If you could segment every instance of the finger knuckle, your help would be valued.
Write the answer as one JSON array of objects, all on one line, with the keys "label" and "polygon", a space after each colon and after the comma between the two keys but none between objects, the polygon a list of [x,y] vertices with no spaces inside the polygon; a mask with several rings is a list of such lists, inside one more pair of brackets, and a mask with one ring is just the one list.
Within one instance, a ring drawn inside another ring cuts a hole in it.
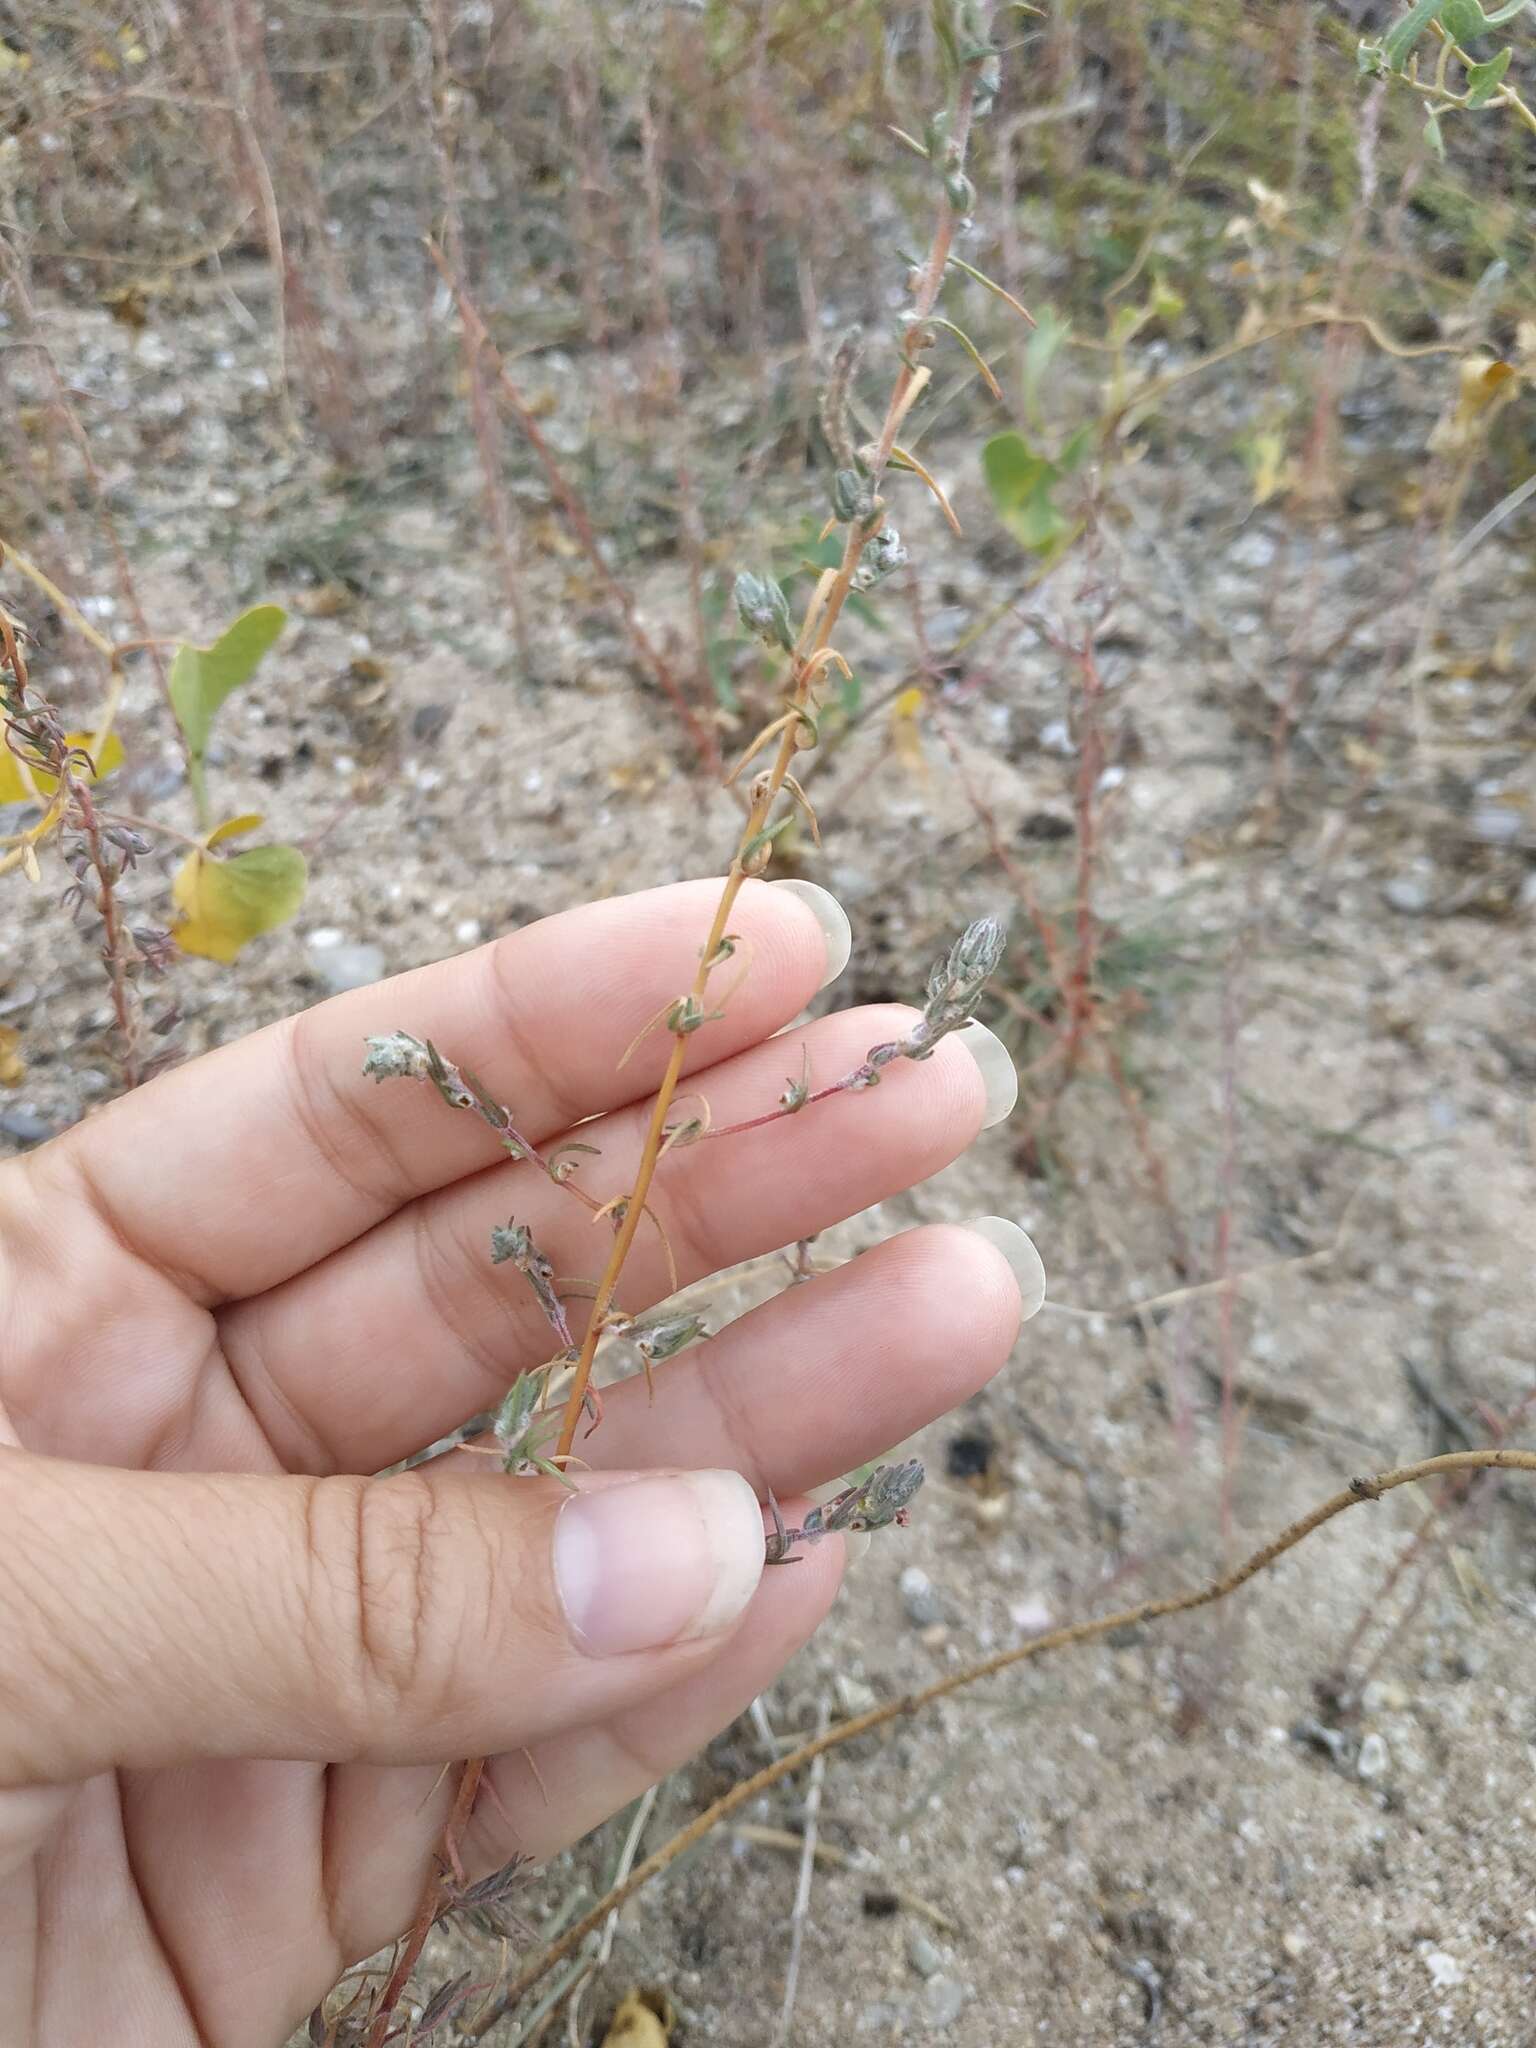
[{"label": "finger knuckle", "polygon": [[441,1547],[437,1496],[432,1486],[410,1474],[387,1481],[329,1479],[317,1483],[311,1514],[311,1551],[332,1596],[334,1644],[315,1646],[338,1674],[361,1739],[375,1742],[383,1726],[403,1735],[435,1713],[450,1675],[440,1670]]}]

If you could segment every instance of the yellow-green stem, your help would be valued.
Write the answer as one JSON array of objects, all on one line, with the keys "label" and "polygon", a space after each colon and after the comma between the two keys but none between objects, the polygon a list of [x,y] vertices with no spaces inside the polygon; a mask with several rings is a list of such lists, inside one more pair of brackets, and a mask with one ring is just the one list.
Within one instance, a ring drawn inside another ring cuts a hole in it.
[{"label": "yellow-green stem", "polygon": [[[598,1342],[642,1219],[665,1138],[667,1120],[684,1064],[687,1038],[679,1033],[654,1103],[635,1179],[597,1292],[567,1398],[555,1462],[568,1458],[574,1447]],[[870,471],[877,486],[889,459],[902,422],[928,372],[914,370],[907,358],[912,338],[931,312],[939,294],[958,217],[947,196],[941,201],[927,261],[923,266],[903,344],[903,354]],[[746,873],[743,863],[747,849],[761,831],[798,750],[800,721],[792,719],[782,733],[774,762],[746,819],[690,993],[701,1008],[709,975]],[[813,659],[828,647],[854,579],[865,544],[879,528],[850,526],[840,565],[807,639],[792,655],[792,705],[803,706],[818,669]],[[972,66],[961,80],[953,131],[962,164],[971,126],[976,67]]]},{"label": "yellow-green stem", "polygon": [[[638,1167],[616,1238],[596,1295],[565,1408],[555,1461],[568,1457],[573,1448],[601,1332],[640,1224],[666,1135],[666,1125],[686,1056],[687,1036],[679,1032],[655,1099]],[[731,912],[748,872],[742,863],[748,847],[761,832],[798,749],[799,719],[791,719],[781,736],[771,770],[744,823],[690,992],[696,1007],[702,1007],[712,966],[727,932]],[[855,529],[846,544],[843,562],[827,596],[810,647],[795,655],[793,706],[803,707],[818,667],[813,658],[825,648],[852,583],[862,549],[863,539]]]}]

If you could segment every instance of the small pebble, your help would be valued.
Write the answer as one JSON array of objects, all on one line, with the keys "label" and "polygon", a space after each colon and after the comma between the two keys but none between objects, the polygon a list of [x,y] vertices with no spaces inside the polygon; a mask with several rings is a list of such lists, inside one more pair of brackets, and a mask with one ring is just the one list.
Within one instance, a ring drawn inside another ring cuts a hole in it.
[{"label": "small pebble", "polygon": [[874,2033],[884,2040],[896,2040],[901,2039],[908,2020],[906,2006],[890,2001],[873,2001],[862,2007],[855,2022],[855,2029],[860,2035]]},{"label": "small pebble", "polygon": [[840,1673],[834,1680],[834,1689],[840,1709],[844,1715],[850,1718],[870,1710],[877,1704],[877,1696],[873,1688],[861,1681]]},{"label": "small pebble", "polygon": [[1238,567],[1259,568],[1268,566],[1275,559],[1278,543],[1272,536],[1261,531],[1251,529],[1234,541],[1227,551],[1228,559]]},{"label": "small pebble", "polygon": [[1026,1636],[1041,1633],[1053,1626],[1054,1616],[1052,1610],[1037,1596],[1024,1598],[1009,1604],[1009,1617],[1015,1628]]},{"label": "small pebble", "polygon": [[1310,1717],[1305,1717],[1293,1726],[1289,1732],[1292,1740],[1326,1754],[1337,1765],[1344,1763],[1348,1743],[1343,1731],[1323,1724]]},{"label": "small pebble", "polygon": [[958,2018],[969,1997],[969,1988],[956,1980],[945,1976],[935,1976],[929,1980],[924,1989],[923,2002],[928,2020],[935,2029],[949,2026]]},{"label": "small pebble", "polygon": [[1373,1716],[1386,1712],[1401,1712],[1411,1705],[1411,1697],[1406,1688],[1394,1681],[1374,1679],[1365,1684],[1361,1696],[1361,1707],[1365,1715]]},{"label": "small pebble", "polygon": [[911,1564],[902,1571],[899,1582],[900,1597],[908,1620],[915,1628],[926,1628],[943,1620],[943,1610],[939,1597],[930,1579],[920,1567]]},{"label": "small pebble", "polygon": [[943,1956],[936,1943],[925,1933],[919,1930],[912,1933],[907,1943],[907,1958],[912,1969],[925,1980],[936,1977],[943,1970]]},{"label": "small pebble", "polygon": [[1391,1758],[1385,1739],[1377,1732],[1373,1731],[1366,1734],[1361,1743],[1357,1763],[1357,1774],[1363,1780],[1368,1781],[1383,1777],[1390,1768]]},{"label": "small pebble", "polygon": [[454,928],[454,935],[456,942],[468,946],[479,945],[483,935],[483,928],[479,919],[469,918],[460,921]]},{"label": "small pebble", "polygon": [[1429,907],[1431,899],[1429,890],[1423,882],[1410,876],[1397,876],[1384,883],[1382,894],[1389,907],[1405,915],[1422,915]]},{"label": "small pebble", "polygon": [[370,985],[382,979],[387,969],[383,949],[367,942],[332,946],[318,952],[315,967],[327,991],[336,994]]},{"label": "small pebble", "polygon": [[0,1111],[0,1132],[20,1144],[29,1146],[41,1143],[54,1136],[58,1127],[52,1120],[19,1104],[12,1104]]},{"label": "small pebble", "polygon": [[1486,843],[1497,844],[1509,843],[1520,837],[1523,829],[1523,821],[1520,812],[1506,804],[1488,803],[1474,806],[1469,816],[1468,823],[1473,836]]},{"label": "small pebble", "polygon": [[1433,1985],[1438,1989],[1454,1988],[1464,1982],[1464,1971],[1455,1958],[1446,1952],[1432,1949],[1422,1949],[1421,1953],[1422,1959],[1430,1974]]}]

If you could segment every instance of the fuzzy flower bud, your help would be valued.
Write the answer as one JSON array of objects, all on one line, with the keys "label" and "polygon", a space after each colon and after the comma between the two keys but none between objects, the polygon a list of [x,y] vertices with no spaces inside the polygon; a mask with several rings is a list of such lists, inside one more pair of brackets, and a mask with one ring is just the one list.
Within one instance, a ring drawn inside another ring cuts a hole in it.
[{"label": "fuzzy flower bud", "polygon": [[521,1265],[529,1259],[534,1250],[532,1235],[528,1226],[510,1222],[505,1226],[495,1226],[491,1232],[491,1258],[493,1265],[510,1261]]},{"label": "fuzzy flower bud", "polygon": [[874,486],[869,477],[856,468],[841,468],[835,473],[832,494],[833,511],[840,521],[851,523],[863,523],[872,516],[875,500]]},{"label": "fuzzy flower bud", "polygon": [[852,589],[859,591],[867,590],[908,562],[908,552],[895,528],[887,523],[866,544],[859,566],[852,579]]},{"label": "fuzzy flower bud", "polygon": [[995,51],[988,54],[979,66],[975,77],[973,93],[973,117],[980,120],[990,113],[1001,86],[1001,58]]},{"label": "fuzzy flower bud", "polygon": [[974,921],[958,938],[945,959],[937,963],[930,974],[927,986],[930,1008],[936,1003],[946,1007],[964,1005],[969,1015],[987,981],[996,970],[1006,945],[1006,929],[998,918],[990,916]]},{"label": "fuzzy flower bud", "polygon": [[426,1045],[405,1032],[395,1032],[385,1035],[369,1036],[365,1041],[368,1050],[363,1067],[364,1075],[377,1081],[396,1078],[420,1079],[427,1078],[430,1072],[430,1055]]},{"label": "fuzzy flower bud", "polygon": [[627,1327],[621,1333],[636,1345],[648,1363],[653,1364],[668,1359],[709,1333],[703,1317],[697,1314],[680,1313],[652,1319],[648,1322]]},{"label": "fuzzy flower bud", "polygon": [[910,1503],[924,1482],[925,1472],[920,1460],[913,1459],[894,1465],[878,1465],[863,1482],[847,1489],[828,1504],[810,1509],[802,1526],[804,1540],[813,1540],[816,1536],[837,1531],[870,1531],[894,1524],[907,1526]]},{"label": "fuzzy flower bud", "polygon": [[771,576],[758,576],[744,570],[736,578],[734,588],[736,607],[743,624],[768,646],[777,646],[787,652],[794,646],[788,600],[781,586]]}]

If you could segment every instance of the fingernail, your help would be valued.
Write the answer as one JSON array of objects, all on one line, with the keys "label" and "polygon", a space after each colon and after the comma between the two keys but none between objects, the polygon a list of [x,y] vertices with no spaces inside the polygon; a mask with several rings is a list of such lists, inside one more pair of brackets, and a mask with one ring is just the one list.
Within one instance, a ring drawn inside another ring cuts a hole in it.
[{"label": "fingernail", "polygon": [[792,893],[810,909],[822,931],[826,948],[826,968],[817,989],[825,988],[842,973],[851,955],[852,937],[850,921],[841,904],[828,890],[816,884],[796,879],[775,881],[771,886]]},{"label": "fingernail", "polygon": [[868,1531],[851,1531],[844,1534],[845,1556],[845,1569],[850,1569],[862,1561],[869,1549],[872,1538]]},{"label": "fingernail", "polygon": [[1033,1317],[1043,1305],[1046,1293],[1046,1274],[1041,1258],[1029,1235],[1016,1223],[998,1216],[984,1216],[965,1225],[1001,1252],[1016,1277],[1023,1304],[1022,1319],[1026,1321]]},{"label": "fingernail", "polygon": [[986,1104],[981,1129],[988,1129],[1005,1119],[1012,1111],[1018,1099],[1018,1076],[1012,1057],[1003,1042],[985,1025],[973,1021],[956,1034],[959,1043],[971,1054],[981,1072],[985,1086]]},{"label": "fingernail", "polygon": [[657,1475],[570,1496],[555,1519],[553,1576],[574,1639],[589,1655],[606,1656],[683,1642],[725,1629],[741,1614],[756,1588],[764,1565],[763,1524],[756,1496],[744,1477],[732,1470],[705,1470],[665,1476]]}]

